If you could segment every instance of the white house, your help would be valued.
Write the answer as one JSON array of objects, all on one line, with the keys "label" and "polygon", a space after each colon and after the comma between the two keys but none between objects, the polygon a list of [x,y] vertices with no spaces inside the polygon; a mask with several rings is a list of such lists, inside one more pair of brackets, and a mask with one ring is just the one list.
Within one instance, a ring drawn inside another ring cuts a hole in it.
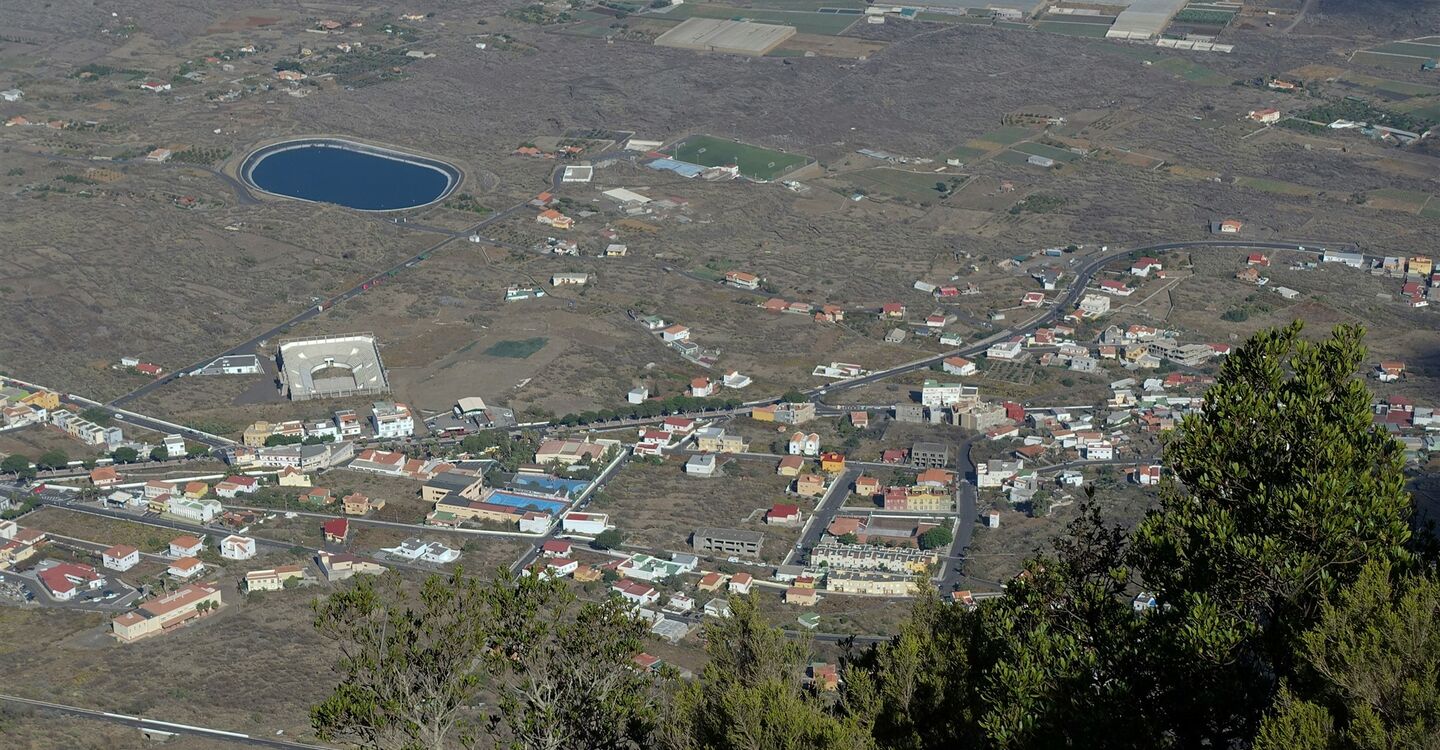
[{"label": "white house", "polygon": [[704,615],[720,618],[727,618],[731,616],[731,609],[727,600],[715,598],[708,601],[703,608]]},{"label": "white house", "polygon": [[587,513],[571,511],[562,516],[562,528],[563,532],[592,536],[597,535],[609,528],[608,515],[601,513]]},{"label": "white house", "polygon": [[1136,260],[1132,265],[1130,269],[1130,274],[1135,276],[1146,277],[1153,271],[1158,271],[1162,270],[1162,265],[1158,259],[1151,257],[1143,257]]},{"label": "white house", "polygon": [[712,454],[700,454],[689,457],[685,465],[685,471],[688,475],[709,477],[714,475],[717,469],[718,464],[716,456]]},{"label": "white house", "polygon": [[549,513],[531,511],[524,514],[521,518],[518,523],[519,530],[523,533],[536,533],[543,534],[550,528],[551,522],[551,517]]},{"label": "white house", "polygon": [[168,568],[167,573],[172,576],[177,578],[186,579],[199,575],[204,572],[205,568],[204,564],[197,558],[193,557],[184,557],[172,562]]},{"label": "white house", "polygon": [[446,564],[458,560],[461,555],[460,549],[451,548],[442,543],[433,541],[427,544],[426,548],[421,557],[421,561],[437,564]]},{"label": "white house", "polygon": [[223,506],[219,501],[212,498],[204,498],[196,499],[172,495],[168,502],[167,511],[170,515],[204,524],[209,523],[223,511]]},{"label": "white house", "polygon": [[414,421],[408,406],[402,403],[388,402],[375,402],[372,406],[372,423],[377,436],[382,439],[393,439],[409,437],[414,434]]},{"label": "white house", "polygon": [[585,285],[588,281],[589,277],[587,273],[557,273],[552,275],[551,286],[574,285]]},{"label": "white house", "polygon": [[991,359],[1010,360],[1019,358],[1023,352],[1023,343],[1018,340],[1010,340],[1012,341],[998,342],[990,346],[986,352],[986,357]]},{"label": "white house", "polygon": [[192,536],[186,535],[170,540],[168,551],[171,557],[179,558],[198,555],[203,548],[203,540]]},{"label": "white house", "polygon": [[967,386],[960,383],[944,383],[933,380],[927,380],[922,384],[921,399],[922,405],[933,408],[955,405],[966,399],[978,397],[979,392],[977,386]]},{"label": "white house", "polygon": [[643,583],[627,579],[623,579],[614,583],[612,589],[628,602],[632,603],[638,606],[646,606],[659,600],[660,592],[653,587]]},{"label": "white house", "polygon": [[187,454],[184,438],[178,434],[171,434],[164,437],[162,441],[166,454],[169,458],[182,458]]},{"label": "white house", "polygon": [[788,445],[788,454],[795,455],[816,456],[820,451],[820,436],[816,433],[808,433],[796,432],[790,438]]},{"label": "white house", "polygon": [[954,375],[965,376],[974,375],[978,370],[977,366],[969,360],[958,356],[945,358],[942,363],[942,368],[945,373]]},{"label": "white house", "polygon": [[114,545],[102,553],[102,563],[105,568],[117,571],[125,571],[131,569],[140,562],[140,554],[137,548],[126,545]]},{"label": "white house", "polygon": [[219,553],[222,558],[232,560],[246,560],[254,557],[257,553],[256,541],[252,538],[236,535],[229,535],[220,542]]},{"label": "white house", "polygon": [[1101,316],[1109,312],[1111,301],[1109,297],[1097,294],[1086,294],[1077,306],[1083,316],[1092,318]]},{"label": "white house", "polygon": [[1012,461],[994,459],[976,465],[976,486],[982,488],[993,488],[1003,486],[1004,482],[1015,477],[1023,468],[1023,461],[1019,460]]},{"label": "white house", "polygon": [[640,404],[645,402],[649,397],[649,389],[644,386],[638,386],[627,393],[627,402],[631,404]]},{"label": "white house", "polygon": [[1090,441],[1085,444],[1083,450],[1085,459],[1095,461],[1105,461],[1112,460],[1114,455],[1113,445],[1107,441],[1100,440],[1098,441]]},{"label": "white house", "polygon": [[723,376],[722,382],[725,387],[736,389],[742,389],[747,387],[752,384],[753,380],[750,376],[744,375],[737,371],[730,371]]},{"label": "white house", "polygon": [[662,337],[665,342],[675,342],[689,339],[690,331],[686,326],[676,324],[662,330]]},{"label": "white house", "polygon": [[551,558],[545,562],[547,577],[568,577],[578,570],[579,562],[575,560],[566,558]]}]

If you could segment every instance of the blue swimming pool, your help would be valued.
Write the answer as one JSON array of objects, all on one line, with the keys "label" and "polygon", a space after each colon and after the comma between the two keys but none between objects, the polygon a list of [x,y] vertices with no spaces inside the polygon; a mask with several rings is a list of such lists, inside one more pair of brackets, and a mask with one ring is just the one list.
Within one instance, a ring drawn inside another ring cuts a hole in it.
[{"label": "blue swimming pool", "polygon": [[563,495],[574,498],[590,484],[584,480],[565,479],[548,475],[541,476],[517,474],[509,483],[512,487],[527,489],[553,495]]},{"label": "blue swimming pool", "polygon": [[301,200],[334,204],[365,211],[392,211],[423,206],[442,199],[459,184],[462,175],[454,166],[429,158],[335,138],[310,138],[283,142],[262,148],[249,155],[241,166],[240,175],[248,185],[268,193]]},{"label": "blue swimming pool", "polygon": [[533,496],[507,492],[502,490],[498,490],[486,496],[486,501],[495,504],[518,508],[529,508],[549,512],[557,515],[568,507],[567,503],[539,498]]}]

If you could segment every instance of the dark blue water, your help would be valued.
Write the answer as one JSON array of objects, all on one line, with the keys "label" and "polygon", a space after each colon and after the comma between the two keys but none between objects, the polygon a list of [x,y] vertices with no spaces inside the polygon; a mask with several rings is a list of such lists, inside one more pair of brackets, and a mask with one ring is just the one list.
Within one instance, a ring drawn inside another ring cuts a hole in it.
[{"label": "dark blue water", "polygon": [[331,203],[362,210],[394,210],[427,204],[442,196],[450,186],[450,178],[441,170],[350,149],[319,145],[306,145],[264,155],[249,173],[250,180],[257,186],[271,193],[313,201]]}]

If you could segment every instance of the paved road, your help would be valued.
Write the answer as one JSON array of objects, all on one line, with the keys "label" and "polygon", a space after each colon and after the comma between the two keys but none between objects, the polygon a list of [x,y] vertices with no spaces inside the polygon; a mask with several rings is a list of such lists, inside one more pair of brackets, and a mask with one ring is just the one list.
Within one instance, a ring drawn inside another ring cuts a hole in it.
[{"label": "paved road", "polygon": [[784,565],[794,564],[798,556],[808,553],[819,543],[826,529],[842,507],[851,486],[861,472],[858,468],[847,466],[846,470],[832,481],[831,485],[807,520],[796,546],[789,550],[784,560]]},{"label": "paved road", "polygon": [[959,445],[956,456],[957,481],[956,502],[957,515],[954,528],[954,540],[951,546],[951,557],[960,559],[953,565],[950,560],[942,561],[947,567],[939,575],[938,588],[942,593],[955,590],[959,587],[962,578],[963,558],[968,555],[978,517],[977,499],[978,491],[975,485],[975,468],[971,453],[971,439]]},{"label": "paved road", "polygon": [[159,731],[203,737],[257,747],[279,748],[285,750],[334,750],[331,746],[317,745],[266,737],[256,737],[251,735],[212,728],[163,721],[90,709],[9,695],[0,694],[0,701],[28,706],[44,711],[120,724],[141,730]]},{"label": "paved road", "polygon": [[[44,494],[35,496],[39,504],[63,508],[72,511],[164,528],[185,533],[221,538],[234,534],[235,530],[222,526],[183,522],[152,515],[145,515],[80,504],[70,497],[59,498]],[[255,540],[258,546],[267,547],[280,550],[287,550],[296,545],[246,534]]]}]

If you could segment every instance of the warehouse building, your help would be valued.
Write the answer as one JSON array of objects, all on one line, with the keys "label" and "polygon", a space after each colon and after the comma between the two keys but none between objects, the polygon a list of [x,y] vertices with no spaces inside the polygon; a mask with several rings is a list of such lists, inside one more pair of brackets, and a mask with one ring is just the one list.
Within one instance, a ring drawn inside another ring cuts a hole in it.
[{"label": "warehouse building", "polygon": [[789,26],[720,19],[692,17],[655,39],[655,45],[684,49],[735,54],[761,56],[769,53],[796,34],[796,28]]}]

